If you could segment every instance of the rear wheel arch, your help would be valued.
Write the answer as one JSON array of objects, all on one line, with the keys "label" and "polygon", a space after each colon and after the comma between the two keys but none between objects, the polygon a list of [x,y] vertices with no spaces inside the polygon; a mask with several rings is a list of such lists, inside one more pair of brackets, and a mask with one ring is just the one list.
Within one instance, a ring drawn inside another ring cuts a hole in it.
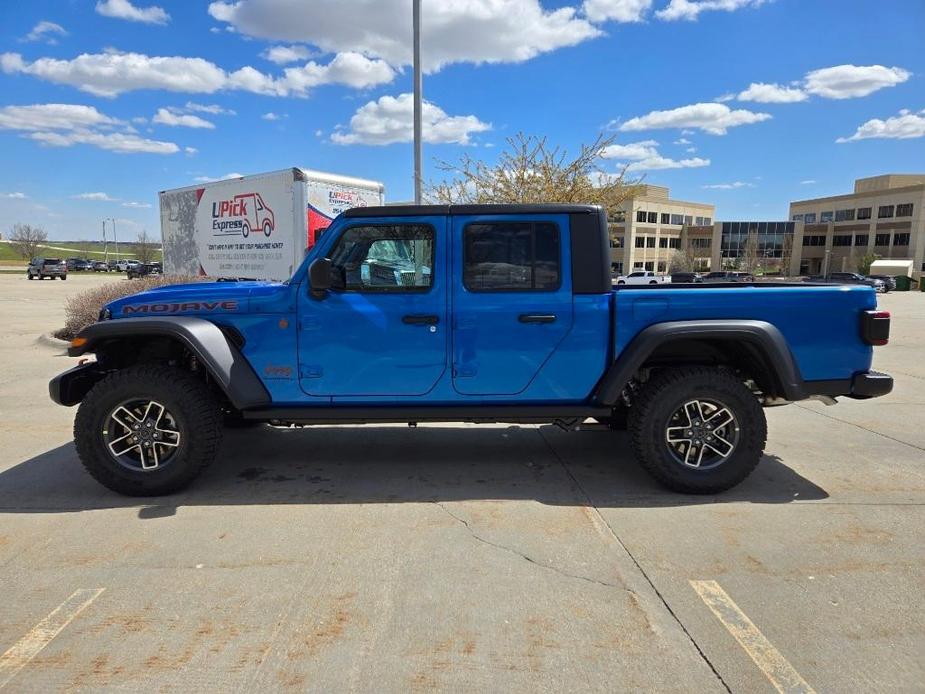
[{"label": "rear wheel arch", "polygon": [[776,327],[763,321],[709,321],[680,321],[655,324],[641,331],[622,352],[602,379],[595,392],[595,399],[601,404],[612,405],[618,402],[627,385],[662,369],[686,366],[723,366],[739,374],[743,381],[752,380],[762,393],[771,397],[797,401],[803,397],[803,382],[786,340]]}]

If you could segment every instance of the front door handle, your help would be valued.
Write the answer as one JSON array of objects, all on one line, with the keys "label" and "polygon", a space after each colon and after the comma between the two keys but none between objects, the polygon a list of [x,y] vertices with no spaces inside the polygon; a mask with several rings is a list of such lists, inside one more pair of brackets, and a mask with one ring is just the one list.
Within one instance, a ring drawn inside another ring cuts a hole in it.
[{"label": "front door handle", "polygon": [[555,321],[557,317],[555,314],[520,314],[518,318],[520,323],[551,323]]},{"label": "front door handle", "polygon": [[410,325],[436,325],[439,321],[439,316],[435,315],[428,315],[413,314],[409,315],[402,316],[402,323]]}]

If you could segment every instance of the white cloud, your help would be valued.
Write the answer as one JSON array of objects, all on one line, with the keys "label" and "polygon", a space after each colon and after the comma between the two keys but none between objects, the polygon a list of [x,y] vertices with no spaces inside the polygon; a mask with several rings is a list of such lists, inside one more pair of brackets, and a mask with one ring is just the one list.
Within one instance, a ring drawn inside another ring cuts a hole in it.
[{"label": "white cloud", "polygon": [[[382,145],[413,141],[413,97],[409,92],[396,97],[384,96],[359,108],[351,118],[349,132],[334,132],[330,139],[337,144],[361,144]],[[473,115],[449,116],[439,107],[424,100],[422,110],[423,140],[430,143],[448,143],[469,144],[470,135],[491,130],[491,124],[483,122]]]},{"label": "white cloud", "polygon": [[696,128],[713,135],[724,135],[729,128],[755,123],[770,119],[772,115],[765,113],[758,113],[742,109],[734,110],[723,104],[717,103],[698,103],[664,111],[653,111],[643,116],[632,118],[621,125],[618,129],[624,132],[671,128]]},{"label": "white cloud", "polygon": [[0,54],[0,69],[8,74],[24,73],[55,83],[69,85],[98,96],[113,97],[125,92],[143,89],[151,89],[191,93],[212,93],[222,90],[241,90],[273,96],[306,95],[310,88],[326,84],[338,83],[359,89],[391,82],[395,71],[384,61],[370,59],[357,53],[340,53],[327,64],[309,62],[300,67],[287,68],[282,77],[273,77],[248,66],[230,73],[205,59],[174,56],[149,56],[137,53],[109,52],[97,54],[82,54],[71,60],[40,58],[29,64],[17,53]]},{"label": "white cloud", "polygon": [[69,147],[78,144],[86,144],[117,153],[124,154],[142,153],[171,154],[178,152],[179,148],[175,143],[146,139],[133,134],[119,133],[104,133],[82,130],[69,132],[31,132],[27,137],[48,146]]},{"label": "white cloud", "polygon": [[695,153],[697,152],[697,148],[695,147],[687,147],[685,151],[689,153]]},{"label": "white cloud", "polygon": [[653,140],[647,140],[634,143],[609,145],[602,150],[601,157],[605,159],[621,159],[640,160],[659,155],[657,151],[658,142]]},{"label": "white cloud", "polygon": [[766,0],[671,0],[668,6],[656,13],[657,17],[665,21],[687,20],[692,21],[696,20],[702,11],[733,11],[746,7],[757,7],[764,4]]},{"label": "white cloud", "polygon": [[[430,73],[448,64],[461,62],[480,63],[521,62],[557,49],[578,44],[603,34],[586,18],[580,17],[573,6],[546,11],[538,0],[476,0],[467,2],[427,2],[422,4],[422,19],[425,69]],[[208,6],[211,17],[232,26],[243,34],[270,40],[309,44],[329,53],[352,52],[384,60],[396,68],[410,64],[412,47],[410,14],[408,0],[318,0],[308,3],[303,0],[239,0],[235,2],[214,1]]]},{"label": "white cloud", "polygon": [[315,54],[307,46],[297,45],[280,45],[269,48],[262,53],[260,56],[274,63],[280,65],[306,60]]},{"label": "white cloud", "polygon": [[605,159],[620,159],[631,160],[631,164],[619,166],[625,166],[627,172],[664,169],[697,168],[711,165],[709,159],[695,158],[676,160],[660,155],[657,150],[658,142],[653,140],[646,140],[634,143],[609,145],[602,150],[601,157]]},{"label": "white cloud", "polygon": [[675,140],[673,144],[678,145],[691,145],[692,143],[691,141],[683,137],[676,140]]},{"label": "white cloud", "polygon": [[198,153],[198,148],[186,146],[188,147],[184,147],[184,151],[188,156],[192,156]]},{"label": "white cloud", "polygon": [[783,85],[764,83],[751,83],[747,89],[739,93],[737,98],[741,101],[748,101],[762,103],[792,103],[805,101],[808,97],[807,93],[800,88],[781,86]]},{"label": "white cloud", "polygon": [[9,199],[25,199],[28,197],[25,193],[19,192],[12,192],[8,193],[5,193],[0,196]]},{"label": "white cloud", "polygon": [[224,175],[218,178],[206,176],[198,176],[194,178],[194,182],[206,183],[213,182],[221,180],[228,180],[238,178],[242,178],[244,174],[233,172]]},{"label": "white cloud", "polygon": [[142,8],[137,7],[128,0],[99,0],[96,4],[96,12],[101,15],[130,21],[154,24],[165,24],[169,22],[171,16],[159,6],[153,6]]},{"label": "white cloud", "polygon": [[623,23],[641,22],[651,7],[653,0],[585,0],[583,4],[583,12],[590,21],[597,23],[611,20]]},{"label": "white cloud", "polygon": [[42,130],[68,130],[82,128],[109,127],[119,125],[121,122],[100,112],[94,107],[82,105],[52,103],[21,106],[7,106],[0,108],[0,129],[33,131]]},{"label": "white cloud", "polygon": [[714,98],[714,101],[718,103],[725,103],[734,100],[737,96],[733,93],[727,93]]},{"label": "white cloud", "polygon": [[277,121],[287,116],[283,115],[272,112],[267,112],[262,115],[261,118],[268,121]]},{"label": "white cloud", "polygon": [[712,161],[698,157],[687,159],[676,160],[659,155],[633,162],[626,167],[627,172],[670,169],[691,168],[699,168],[709,166]]},{"label": "white cloud", "polygon": [[187,112],[200,112],[215,115],[226,115],[235,116],[236,114],[236,110],[228,109],[216,104],[203,105],[194,102],[188,101],[184,107]]},{"label": "white cloud", "polygon": [[905,109],[900,111],[898,115],[883,120],[879,119],[871,119],[859,126],[854,134],[848,138],[843,137],[836,139],[837,144],[866,139],[911,139],[925,137],[925,110],[915,113]]},{"label": "white cloud", "polygon": [[867,96],[873,92],[905,82],[910,78],[912,73],[900,67],[886,67],[881,65],[861,66],[847,64],[811,71],[805,77],[805,91],[829,99],[843,99]]},{"label": "white cloud", "polygon": [[123,207],[137,209],[149,209],[153,206],[149,203],[143,203],[132,201],[124,202],[122,204]]},{"label": "white cloud", "polygon": [[702,189],[725,190],[730,190],[744,188],[751,188],[755,187],[754,184],[740,181],[736,181],[731,183],[726,183],[703,185]]},{"label": "white cloud", "polygon": [[60,25],[50,21],[43,20],[38,22],[28,34],[20,40],[27,42],[43,41],[48,44],[53,45],[57,43],[57,36],[65,36],[69,33]]},{"label": "white cloud", "polygon": [[197,116],[186,114],[179,114],[166,108],[160,108],[152,118],[151,122],[173,127],[184,127],[206,129],[215,129],[214,124]]},{"label": "white cloud", "polygon": [[104,192],[89,192],[87,193],[76,194],[69,197],[73,199],[96,201],[114,202],[118,199],[110,196]]},{"label": "white cloud", "polygon": [[179,149],[175,143],[146,139],[130,132],[112,132],[117,127],[126,127],[122,121],[109,117],[90,106],[69,104],[38,104],[26,106],[8,106],[0,108],[0,129],[22,131],[25,137],[48,146],[68,147],[77,144],[86,144],[119,153],[138,153],[143,152],[165,154],[176,153]]}]

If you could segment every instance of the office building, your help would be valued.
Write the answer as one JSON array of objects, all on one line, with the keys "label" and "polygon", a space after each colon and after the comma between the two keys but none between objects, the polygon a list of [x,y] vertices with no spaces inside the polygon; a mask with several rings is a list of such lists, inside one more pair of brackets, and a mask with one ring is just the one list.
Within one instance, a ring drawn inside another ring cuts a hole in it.
[{"label": "office building", "polygon": [[871,254],[887,259],[912,260],[915,278],[920,277],[925,269],[925,174],[909,175],[888,174],[856,180],[852,194],[797,201],[790,203],[790,219],[803,227],[798,249],[799,259],[798,274],[816,274],[838,271],[857,271],[857,260]]},{"label": "office building", "polygon": [[705,254],[708,262],[712,238],[711,234],[695,233],[694,229],[712,228],[716,208],[710,204],[672,200],[666,187],[640,184],[637,194],[625,201],[621,209],[612,214],[609,221],[612,269],[616,275],[644,269],[663,273],[667,271],[672,252],[682,248],[682,238],[689,236],[698,238],[697,244],[705,244],[699,251]]}]

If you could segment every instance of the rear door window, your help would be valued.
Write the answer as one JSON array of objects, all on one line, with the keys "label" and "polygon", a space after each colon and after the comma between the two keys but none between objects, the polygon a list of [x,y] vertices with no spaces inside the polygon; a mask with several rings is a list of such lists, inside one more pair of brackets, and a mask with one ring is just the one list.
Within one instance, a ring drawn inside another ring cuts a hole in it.
[{"label": "rear door window", "polygon": [[555,291],[561,286],[561,257],[559,228],[552,222],[486,222],[469,224],[464,228],[463,283],[467,290],[477,292],[506,291]]}]

